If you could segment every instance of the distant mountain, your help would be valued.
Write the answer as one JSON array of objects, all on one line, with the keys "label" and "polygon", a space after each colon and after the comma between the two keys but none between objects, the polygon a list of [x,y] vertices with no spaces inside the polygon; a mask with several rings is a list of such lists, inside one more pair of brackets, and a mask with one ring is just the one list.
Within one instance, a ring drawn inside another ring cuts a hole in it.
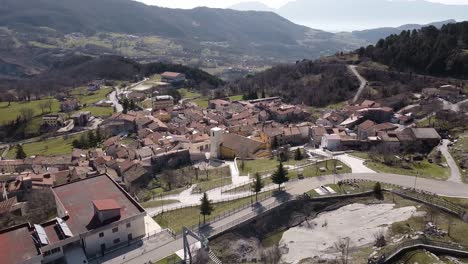
[{"label": "distant mountain", "polygon": [[[322,55],[332,54],[339,50],[352,50],[358,48],[361,43],[342,39],[333,34],[298,25],[272,12],[238,11],[227,9],[196,8],[191,10],[162,8],[128,0],[0,0],[0,60],[6,61],[0,69],[5,68],[5,72],[11,72],[17,77],[41,69],[65,55],[77,53],[90,55],[115,54],[145,60],[164,60],[190,63],[195,66],[212,65],[234,65],[245,62],[267,64],[290,61],[306,58],[315,58]],[[35,65],[34,70],[29,69],[19,72],[24,65]]]},{"label": "distant mountain", "polygon": [[253,2],[242,2],[234,5],[228,8],[235,10],[242,11],[259,11],[274,12],[276,9],[270,7],[260,2],[255,2],[251,1]]},{"label": "distant mountain", "polygon": [[456,23],[456,21],[452,19],[453,20],[447,20],[439,22],[436,22],[424,25],[414,24],[407,24],[396,28],[388,27],[372,29],[359,31],[354,31],[350,33],[356,38],[364,40],[372,44],[374,44],[379,40],[387,37],[393,34],[400,34],[404,30],[409,30],[420,29],[423,27],[431,25],[440,28],[446,24],[452,23]]},{"label": "distant mountain", "polygon": [[405,0],[398,1],[378,0],[296,0],[288,3],[276,11],[280,15],[294,22],[309,26],[326,25],[322,29],[328,29],[334,27],[339,30],[345,26],[347,31],[349,27],[360,28],[366,28],[388,25],[396,25],[404,23],[413,23],[424,24],[433,21],[441,21],[449,19],[454,19],[458,21],[463,21],[468,19],[468,5],[451,5],[436,3],[420,0],[409,1]]}]

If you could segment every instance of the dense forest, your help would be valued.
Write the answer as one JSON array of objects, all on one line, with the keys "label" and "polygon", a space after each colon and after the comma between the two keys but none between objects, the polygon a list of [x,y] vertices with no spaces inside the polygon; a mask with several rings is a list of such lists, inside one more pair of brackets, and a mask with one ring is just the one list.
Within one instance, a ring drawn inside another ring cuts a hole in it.
[{"label": "dense forest", "polygon": [[414,72],[433,75],[458,77],[463,78],[468,78],[468,22],[443,25],[440,30],[433,26],[425,27],[419,30],[404,31],[397,35],[391,35],[385,39],[381,39],[375,46],[371,45],[366,48],[362,47],[357,51],[361,57],[367,57],[375,61],[383,63],[397,70]]},{"label": "dense forest", "polygon": [[280,65],[258,74],[244,78],[234,83],[230,83],[228,87],[233,93],[253,94],[251,93],[264,94],[268,96],[280,96],[285,100],[291,103],[302,103],[319,107],[334,103],[346,101],[352,97],[359,86],[359,82],[355,76],[350,73],[344,63],[330,62],[324,62],[304,60],[295,64]]}]

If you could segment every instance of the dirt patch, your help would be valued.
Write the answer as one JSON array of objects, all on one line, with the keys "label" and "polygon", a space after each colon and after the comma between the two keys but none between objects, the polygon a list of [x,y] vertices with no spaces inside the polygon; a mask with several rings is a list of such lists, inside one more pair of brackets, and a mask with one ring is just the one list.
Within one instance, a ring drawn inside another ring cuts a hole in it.
[{"label": "dirt patch", "polygon": [[356,204],[352,204],[340,208],[334,211],[323,213],[314,219],[303,222],[300,226],[290,229],[284,233],[281,242],[280,248],[287,252],[283,256],[282,260],[288,263],[298,263],[303,259],[309,258],[320,259],[335,259],[341,256],[335,245],[340,239],[349,239],[349,248],[359,248],[368,245],[372,245],[375,241],[376,234],[387,232],[392,223],[404,221],[418,214],[416,207],[412,206],[396,208],[394,204],[378,204],[372,205]]}]

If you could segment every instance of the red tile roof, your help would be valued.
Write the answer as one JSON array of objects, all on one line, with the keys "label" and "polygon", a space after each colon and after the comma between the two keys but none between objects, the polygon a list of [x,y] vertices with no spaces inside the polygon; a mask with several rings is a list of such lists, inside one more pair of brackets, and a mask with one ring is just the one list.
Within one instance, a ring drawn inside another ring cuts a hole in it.
[{"label": "red tile roof", "polygon": [[359,128],[365,130],[366,130],[376,125],[375,124],[374,122],[370,120],[366,120],[366,121],[359,125]]},{"label": "red tile roof", "polygon": [[32,238],[32,228],[30,228],[29,224],[24,224],[19,226],[14,227],[1,231],[0,232],[0,263],[6,263],[11,264],[22,263],[35,257],[40,254]]},{"label": "red tile roof", "polygon": [[124,220],[144,212],[144,209],[140,206],[116,183],[108,175],[102,175],[54,187],[52,189],[57,199],[63,206],[68,215],[66,222],[73,234],[80,234],[99,227],[101,224],[96,222],[94,218],[94,210],[93,201],[99,200],[112,199],[116,201],[121,208],[120,213],[120,220]]},{"label": "red tile roof", "polygon": [[173,72],[165,72],[161,74],[161,77],[170,78],[176,78],[182,75],[181,73]]},{"label": "red tile roof", "polygon": [[93,205],[95,206],[97,210],[101,211],[112,210],[116,210],[121,208],[119,204],[113,199],[106,199],[102,200],[97,200],[93,201]]}]

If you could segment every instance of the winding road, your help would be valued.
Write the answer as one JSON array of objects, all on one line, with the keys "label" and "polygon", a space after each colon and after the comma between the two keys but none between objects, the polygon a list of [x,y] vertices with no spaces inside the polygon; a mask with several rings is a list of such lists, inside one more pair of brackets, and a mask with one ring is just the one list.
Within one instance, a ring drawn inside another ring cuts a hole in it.
[{"label": "winding road", "polygon": [[460,170],[457,164],[450,153],[448,149],[448,145],[450,141],[445,139],[442,143],[443,144],[438,147],[442,154],[445,158],[449,167],[450,167],[450,176],[448,180],[448,181],[458,183],[463,183]]},{"label": "winding road", "polygon": [[353,104],[357,102],[365,88],[366,88],[367,84],[368,83],[366,79],[360,75],[356,68],[358,67],[354,65],[349,65],[348,67],[353,74],[359,79],[360,83],[361,83],[357,93],[356,94],[352,102]]},{"label": "winding road", "polygon": [[[378,181],[384,183],[397,185],[408,188],[413,188],[445,196],[464,198],[468,198],[468,185],[458,183],[454,182],[412,177],[411,176],[377,173],[354,173],[346,174],[331,175],[311,178],[287,183],[285,189],[287,194],[294,196],[299,195],[324,185],[332,184],[342,180],[361,180]],[[163,240],[149,240],[144,242],[142,246],[135,250],[124,250],[121,255],[117,254],[112,257],[108,256],[104,259],[100,259],[98,263],[147,263],[150,261],[158,261],[182,249],[183,247],[182,239],[174,239],[170,237]],[[261,214],[262,212],[253,207],[249,207],[231,215],[214,222],[209,225],[211,232],[221,231],[242,221],[246,218]],[[267,208],[281,204],[274,196],[260,203],[259,207]]]}]

